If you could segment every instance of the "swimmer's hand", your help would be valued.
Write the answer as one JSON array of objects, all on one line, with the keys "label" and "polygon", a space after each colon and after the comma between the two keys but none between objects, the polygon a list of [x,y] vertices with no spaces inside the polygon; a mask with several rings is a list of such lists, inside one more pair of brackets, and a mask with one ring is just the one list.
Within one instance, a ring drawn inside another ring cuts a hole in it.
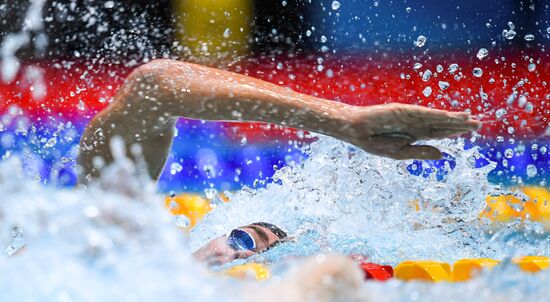
[{"label": "swimmer's hand", "polygon": [[347,110],[346,117],[349,122],[349,127],[345,127],[338,136],[342,139],[361,148],[367,152],[395,159],[441,159],[442,155],[438,149],[432,146],[422,145],[413,145],[417,140],[440,139],[469,132],[480,127],[481,123],[470,118],[470,114],[463,112],[451,112],[413,105],[394,103],[390,104],[361,107],[350,106]]}]

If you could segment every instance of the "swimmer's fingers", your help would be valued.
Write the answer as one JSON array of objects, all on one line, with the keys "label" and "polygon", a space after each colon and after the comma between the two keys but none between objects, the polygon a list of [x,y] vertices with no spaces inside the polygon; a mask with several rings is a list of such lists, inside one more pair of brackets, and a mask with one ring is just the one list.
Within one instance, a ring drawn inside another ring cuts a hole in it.
[{"label": "swimmer's fingers", "polygon": [[447,128],[460,128],[470,130],[475,130],[480,128],[481,124],[481,122],[474,120],[468,120],[466,121],[440,121],[431,123],[430,126],[433,128],[438,128],[442,129]]},{"label": "swimmer's fingers", "polygon": [[417,139],[415,139],[409,135],[396,133],[390,133],[386,134],[371,136],[363,147],[364,150],[370,153],[398,160],[413,159],[438,159],[442,156],[437,149],[429,146],[420,146],[410,145]]},{"label": "swimmer's fingers", "polygon": [[442,110],[428,108],[419,106],[415,106],[414,109],[410,109],[408,113],[409,116],[413,116],[419,119],[426,121],[430,123],[442,123],[466,125],[475,127],[479,127],[481,124],[478,120],[472,119],[470,113],[464,112],[450,112]]},{"label": "swimmer's fingers", "polygon": [[460,128],[450,127],[445,127],[443,128],[430,128],[425,131],[421,131],[420,133],[415,133],[417,140],[438,139],[442,139],[467,133],[471,132],[474,129],[464,127]]},{"label": "swimmer's fingers", "polygon": [[390,104],[390,106],[399,111],[404,112],[411,117],[415,117],[433,120],[460,120],[464,121],[469,119],[470,114],[466,112],[451,112],[444,110],[429,108],[423,106],[402,104]]},{"label": "swimmer's fingers", "polygon": [[420,139],[442,139],[471,132],[471,129],[465,129],[456,128],[452,129],[433,129],[428,137],[424,137]]},{"label": "swimmer's fingers", "polygon": [[407,145],[402,148],[396,153],[392,157],[400,160],[411,159],[434,160],[438,160],[443,157],[442,153],[436,148],[432,146],[424,145]]}]

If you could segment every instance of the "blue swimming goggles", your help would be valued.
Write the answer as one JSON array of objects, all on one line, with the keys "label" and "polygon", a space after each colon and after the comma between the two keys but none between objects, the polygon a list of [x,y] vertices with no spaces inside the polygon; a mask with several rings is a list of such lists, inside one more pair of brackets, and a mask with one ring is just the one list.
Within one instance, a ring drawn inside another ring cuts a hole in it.
[{"label": "blue swimming goggles", "polygon": [[239,229],[235,229],[227,236],[227,242],[229,246],[233,249],[237,251],[242,250],[247,250],[254,251],[256,248],[256,244],[254,239],[252,235],[246,231]]}]

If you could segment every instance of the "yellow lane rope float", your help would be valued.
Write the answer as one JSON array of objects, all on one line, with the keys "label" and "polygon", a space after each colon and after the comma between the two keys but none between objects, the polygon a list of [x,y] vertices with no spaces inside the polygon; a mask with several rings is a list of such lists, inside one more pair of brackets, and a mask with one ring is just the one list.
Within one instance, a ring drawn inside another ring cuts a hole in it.
[{"label": "yellow lane rope float", "polygon": [[[403,281],[417,281],[438,282],[442,281],[457,282],[461,282],[469,280],[473,278],[484,270],[490,270],[501,262],[500,261],[488,258],[477,258],[473,259],[463,259],[456,261],[452,267],[448,263],[424,260],[416,261],[406,261],[401,263],[394,268],[394,277]],[[550,267],[550,257],[544,256],[523,256],[512,260],[522,271],[530,273],[537,273]]]},{"label": "yellow lane rope float", "polygon": [[534,273],[544,270],[550,267],[550,257],[542,256],[526,256],[518,258],[511,260],[519,266],[522,270],[527,272]]},{"label": "yellow lane rope float", "polygon": [[537,187],[523,187],[518,189],[529,198],[523,201],[519,194],[507,194],[496,196],[487,196],[486,201],[486,208],[480,213],[480,217],[489,219],[496,222],[504,222],[518,219],[536,221],[543,223],[546,229],[550,229],[550,192],[547,188]]},{"label": "yellow lane rope float", "polygon": [[264,280],[270,278],[270,271],[267,266],[257,263],[245,263],[247,264],[237,265],[232,267],[224,271],[222,274],[235,278],[242,279],[247,279]]},{"label": "yellow lane rope float", "polygon": [[172,7],[177,17],[176,28],[176,39],[180,44],[182,56],[186,60],[207,64],[225,61],[232,61],[243,55],[247,55],[249,51],[249,43],[253,13],[253,0],[172,0]]},{"label": "yellow lane rope float", "polygon": [[450,281],[451,269],[450,265],[446,263],[434,261],[423,260],[421,261],[406,261],[401,263],[394,268],[394,277],[400,280],[406,281],[415,280],[420,280],[432,282]]},{"label": "yellow lane rope float", "polygon": [[200,221],[212,208],[211,203],[207,199],[196,194],[182,194],[172,197],[166,197],[165,202],[166,205],[173,215],[182,215],[186,216],[189,220],[189,229],[193,228],[199,220]]},{"label": "yellow lane rope float", "polygon": [[476,259],[462,259],[455,262],[453,267],[451,276],[451,280],[455,282],[466,281],[471,279],[480,273],[484,270],[491,269],[500,262],[494,259],[486,258],[478,258]]}]

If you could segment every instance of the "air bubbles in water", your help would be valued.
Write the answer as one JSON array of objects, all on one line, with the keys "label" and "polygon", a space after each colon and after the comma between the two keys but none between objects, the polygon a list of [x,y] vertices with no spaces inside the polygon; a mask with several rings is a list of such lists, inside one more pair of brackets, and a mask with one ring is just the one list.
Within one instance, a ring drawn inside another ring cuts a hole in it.
[{"label": "air bubbles in water", "polygon": [[339,9],[341,5],[339,1],[333,1],[331,5],[331,7],[333,10],[337,10]]},{"label": "air bubbles in water", "polygon": [[535,38],[533,34],[528,34],[524,36],[524,39],[527,41],[533,41]]},{"label": "air bubbles in water", "polygon": [[532,63],[531,62],[528,66],[528,71],[530,72],[534,72],[536,69],[536,64]]},{"label": "air bubbles in water", "polygon": [[483,70],[481,68],[477,67],[473,69],[473,75],[476,77],[481,77],[483,74]]},{"label": "air bubbles in water", "polygon": [[413,67],[414,70],[417,70],[421,68],[422,66],[422,64],[420,63],[415,63]]},{"label": "air bubbles in water", "polygon": [[438,73],[444,72],[442,71],[444,70],[442,65],[438,64],[440,65],[437,65],[436,70]]},{"label": "air bubbles in water", "polygon": [[421,35],[419,35],[414,43],[415,46],[418,47],[423,47],[425,44],[427,40],[427,38],[425,36]]},{"label": "air bubbles in water", "polygon": [[478,50],[476,57],[480,60],[481,60],[487,56],[488,54],[488,50],[486,48],[482,48]]}]

